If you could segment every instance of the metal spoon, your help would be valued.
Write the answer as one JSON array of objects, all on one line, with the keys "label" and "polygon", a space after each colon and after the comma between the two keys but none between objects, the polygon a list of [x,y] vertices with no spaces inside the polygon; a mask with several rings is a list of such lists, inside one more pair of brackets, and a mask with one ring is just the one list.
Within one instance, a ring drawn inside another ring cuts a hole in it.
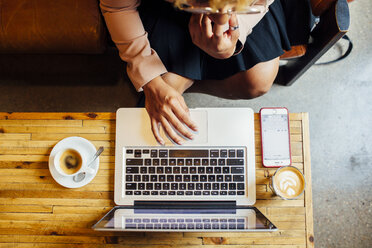
[{"label": "metal spoon", "polygon": [[[80,182],[84,180],[86,176],[86,172],[81,172],[79,173],[73,177],[73,180],[76,182]],[[93,157],[93,158],[90,163],[89,163],[87,167],[90,167],[93,163],[104,150],[104,147],[101,146],[97,151]]]}]

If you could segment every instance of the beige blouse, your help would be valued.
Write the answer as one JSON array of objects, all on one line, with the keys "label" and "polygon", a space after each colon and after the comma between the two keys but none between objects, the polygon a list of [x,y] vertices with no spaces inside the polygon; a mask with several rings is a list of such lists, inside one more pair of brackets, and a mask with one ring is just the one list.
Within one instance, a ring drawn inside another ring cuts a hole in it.
[{"label": "beige blouse", "polygon": [[[127,72],[129,77],[137,91],[143,91],[142,87],[154,78],[167,72],[166,68],[157,54],[151,47],[142,23],[137,8],[140,4],[140,0],[100,0],[100,6],[112,39],[118,48],[121,59],[127,63]],[[244,44],[247,36],[251,33],[252,29],[262,18],[269,9],[265,8],[262,13],[256,14],[239,14],[238,19],[240,34],[239,40]],[[267,0],[270,5],[275,0]]]}]

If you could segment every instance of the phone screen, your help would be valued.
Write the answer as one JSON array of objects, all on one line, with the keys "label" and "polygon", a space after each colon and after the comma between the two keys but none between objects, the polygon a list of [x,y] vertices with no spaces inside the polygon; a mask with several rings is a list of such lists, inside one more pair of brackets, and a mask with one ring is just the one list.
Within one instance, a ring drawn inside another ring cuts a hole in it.
[{"label": "phone screen", "polygon": [[262,129],[262,133],[264,156],[264,160],[290,160],[289,141],[288,118],[288,114],[261,114]]}]

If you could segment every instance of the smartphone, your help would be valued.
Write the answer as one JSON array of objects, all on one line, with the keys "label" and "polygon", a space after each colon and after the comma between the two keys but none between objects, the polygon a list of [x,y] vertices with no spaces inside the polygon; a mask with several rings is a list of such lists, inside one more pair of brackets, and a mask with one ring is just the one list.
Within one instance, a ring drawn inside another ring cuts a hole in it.
[{"label": "smartphone", "polygon": [[276,167],[287,166],[291,164],[290,141],[289,121],[289,117],[287,108],[282,107],[278,108],[262,108],[260,111],[261,139],[262,155],[262,162],[264,167]]}]

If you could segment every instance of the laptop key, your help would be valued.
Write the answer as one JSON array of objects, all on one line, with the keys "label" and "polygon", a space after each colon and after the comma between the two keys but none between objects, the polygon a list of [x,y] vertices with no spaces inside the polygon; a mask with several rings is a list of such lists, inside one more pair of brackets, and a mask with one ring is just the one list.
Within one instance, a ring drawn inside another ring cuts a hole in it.
[{"label": "laptop key", "polygon": [[215,166],[217,165],[217,159],[211,159],[210,161],[210,165]]},{"label": "laptop key", "polygon": [[203,191],[203,195],[210,195],[210,191]]},{"label": "laptop key", "polygon": [[214,167],[214,174],[221,174],[221,167]]},{"label": "laptop key", "polygon": [[188,196],[193,195],[193,191],[186,191],[185,194],[186,195]]},{"label": "laptop key", "polygon": [[151,195],[158,195],[160,193],[157,191],[151,191]]},{"label": "laptop key", "polygon": [[153,183],[146,183],[146,190],[153,190]]},{"label": "laptop key", "polygon": [[161,159],[161,165],[164,166],[168,165],[168,159]]},{"label": "laptop key", "polygon": [[159,157],[168,157],[168,150],[159,150]]},{"label": "laptop key", "polygon": [[227,157],[227,150],[225,149],[221,150],[220,151],[220,157]]},{"label": "laptop key", "polygon": [[229,157],[235,157],[235,150],[234,149],[230,149],[228,152]]},{"label": "laptop key", "polygon": [[233,181],[236,182],[243,182],[244,180],[244,175],[234,175],[233,177]]},{"label": "laptop key", "polygon": [[218,195],[220,193],[217,191],[211,191],[211,195]]},{"label": "laptop key", "polygon": [[221,190],[227,190],[228,184],[226,183],[221,183]]},{"label": "laptop key", "polygon": [[231,175],[225,175],[225,181],[227,182],[231,182],[232,180],[232,179]]},{"label": "laptop key", "polygon": [[[237,183],[237,189],[240,190],[244,190],[245,186],[244,188],[244,183]],[[235,181],[235,180],[234,179],[234,181]]]},{"label": "laptop key", "polygon": [[184,174],[188,174],[188,167],[182,167],[181,171],[183,175]]},{"label": "laptop key", "polygon": [[204,229],[211,229],[211,224],[204,224]]},{"label": "laptop key", "polygon": [[209,165],[209,159],[202,159],[202,165],[205,166]]},{"label": "laptop key", "polygon": [[166,180],[166,176],[164,175],[159,175],[159,182],[165,182]]},{"label": "laptop key", "polygon": [[203,188],[203,184],[201,183],[196,183],[196,189],[198,190],[202,190]]},{"label": "laptop key", "polygon": [[195,186],[194,183],[188,183],[187,185],[187,189],[190,190],[194,190]]},{"label": "laptop key", "polygon": [[172,175],[167,175],[167,182],[173,182],[174,180],[174,176]]},{"label": "laptop key", "polygon": [[137,150],[137,148],[134,152],[134,156],[137,157],[141,157],[141,150]]},{"label": "laptop key", "polygon": [[245,192],[243,191],[237,191],[237,195],[244,195]]},{"label": "laptop key", "polygon": [[125,224],[125,229],[136,229],[136,224]]},{"label": "laptop key", "polygon": [[158,157],[158,151],[156,150],[151,150],[151,155],[149,156],[153,157],[151,158]]},{"label": "laptop key", "polygon": [[201,195],[201,191],[194,191],[194,195]]},{"label": "laptop key", "polygon": [[221,224],[220,227],[222,229],[228,229],[228,225],[226,224]]},{"label": "laptop key", "polygon": [[217,182],[223,182],[223,175],[217,175]]},{"label": "laptop key", "polygon": [[165,173],[167,174],[171,174],[172,172],[172,167],[165,167]]},{"label": "laptop key", "polygon": [[201,160],[199,159],[194,159],[194,165],[199,166],[201,165]]},{"label": "laptop key", "polygon": [[230,224],[228,225],[229,229],[236,229],[236,224]]},{"label": "laptop key", "polygon": [[229,174],[230,172],[230,168],[228,167],[223,167],[223,173],[225,174]]},{"label": "laptop key", "polygon": [[126,183],[126,189],[129,190],[136,190],[137,188],[137,184],[135,183]]},{"label": "laptop key", "polygon": [[148,182],[149,180],[149,175],[142,175],[142,181],[144,182]]},{"label": "laptop key", "polygon": [[155,190],[161,190],[161,183],[155,183]]},{"label": "laptop key", "polygon": [[236,195],[236,192],[234,191],[230,191],[229,190],[228,195]]},{"label": "laptop key", "polygon": [[145,188],[145,183],[138,183],[138,190],[144,190]]},{"label": "laptop key", "polygon": [[190,182],[191,177],[189,176],[191,175],[184,175],[183,177],[183,181],[186,182]]},{"label": "laptop key", "polygon": [[163,183],[162,187],[163,185],[163,190],[169,190],[170,188],[170,184],[168,183]]},{"label": "laptop key", "polygon": [[215,223],[213,224],[212,225],[212,229],[219,229],[219,224]]},{"label": "laptop key", "polygon": [[237,152],[237,157],[244,157],[244,150],[240,149],[238,149]]},{"label": "laptop key", "polygon": [[229,190],[236,190],[236,183],[229,183]]},{"label": "laptop key", "polygon": [[169,165],[174,166],[176,165],[176,159],[169,159]]},{"label": "laptop key", "polygon": [[160,191],[160,195],[167,195],[167,191]]},{"label": "laptop key", "polygon": [[186,164],[187,166],[191,166],[192,164],[192,159],[186,159]]},{"label": "laptop key", "polygon": [[168,191],[168,195],[175,195],[175,191]]},{"label": "laptop key", "polygon": [[159,159],[153,159],[152,161],[152,165],[158,166],[160,162],[159,163]]},{"label": "laptop key", "polygon": [[128,182],[132,182],[133,180],[133,175],[126,175],[126,181]]},{"label": "laptop key", "polygon": [[145,195],[150,195],[150,191],[143,191],[142,194]]},{"label": "laptop key", "polygon": [[208,182],[215,182],[216,176],[214,175],[208,175]]},{"label": "laptop key", "polygon": [[219,157],[219,150],[210,150],[210,157]]},{"label": "laptop key", "polygon": [[200,181],[202,182],[206,182],[207,180],[207,175],[200,175]]},{"label": "laptop key", "polygon": [[207,167],[206,170],[207,175],[208,174],[212,174],[213,172],[213,167]]},{"label": "laptop key", "polygon": [[147,174],[147,167],[141,167],[140,170],[141,174]]},{"label": "laptop key", "polygon": [[174,190],[178,190],[178,183],[171,183],[171,189]]},{"label": "laptop key", "polygon": [[153,224],[146,224],[146,229],[153,229],[153,227],[154,229]]},{"label": "laptop key", "polygon": [[186,229],[186,224],[180,223],[179,225],[179,229]]},{"label": "laptop key", "polygon": [[134,195],[141,195],[141,191],[134,191]]},{"label": "laptop key", "polygon": [[204,174],[205,172],[205,168],[203,167],[198,167],[198,173],[200,174]]},{"label": "laptop key", "polygon": [[211,190],[211,183],[205,183],[204,185],[204,189],[207,190]]},{"label": "laptop key", "polygon": [[157,167],[157,171],[156,169],[157,174],[163,174],[164,172],[164,168],[162,167]]},{"label": "laptop key", "polygon": [[220,191],[220,195],[227,195],[227,191]]},{"label": "laptop key", "polygon": [[177,191],[177,195],[184,195],[184,191]]},{"label": "laptop key", "polygon": [[225,159],[219,159],[218,161],[218,165],[222,166],[225,165]]},{"label": "laptop key", "polygon": [[129,154],[133,154],[133,150],[131,149],[129,149],[125,151],[127,152],[125,153]]},{"label": "laptop key", "polygon": [[227,159],[227,165],[232,166],[240,165],[244,165],[244,159]]},{"label": "laptop key", "polygon": [[151,159],[145,159],[145,165],[147,166],[151,165]]},{"label": "laptop key", "polygon": [[158,180],[158,176],[156,175],[151,175],[151,182],[157,182]]},{"label": "laptop key", "polygon": [[126,174],[135,174],[139,173],[139,167],[126,167]]},{"label": "laptop key", "polygon": [[244,224],[237,224],[237,229],[244,229]]},{"label": "laptop key", "polygon": [[213,183],[212,185],[212,189],[215,190],[219,190],[219,183]]},{"label": "laptop key", "polygon": [[231,169],[231,173],[234,174],[243,174],[244,172],[244,167],[232,167]]},{"label": "laptop key", "polygon": [[126,191],[125,194],[128,195],[133,195],[133,191]]},{"label": "laptop key", "polygon": [[186,183],[180,183],[179,185],[179,189],[182,190],[186,190]]},{"label": "laptop key", "polygon": [[182,175],[176,175],[175,177],[175,181],[178,182],[182,182]]},{"label": "laptop key", "polygon": [[179,174],[180,172],[180,167],[173,167],[173,173],[175,174]]},{"label": "laptop key", "polygon": [[134,181],[137,182],[141,181],[141,175],[134,175]]},{"label": "laptop key", "polygon": [[199,223],[195,224],[195,229],[203,229],[203,225],[204,224]]},{"label": "laptop key", "polygon": [[142,149],[142,154],[149,154],[150,150],[149,152],[149,149],[144,149],[143,151]]},{"label": "laptop key", "polygon": [[197,172],[197,168],[195,167],[190,167],[190,174],[196,174]]},{"label": "laptop key", "polygon": [[184,159],[177,159],[177,165],[179,166],[183,166],[184,164]]},{"label": "laptop key", "polygon": [[126,164],[127,166],[131,165],[134,166],[139,165],[143,165],[143,159],[126,159]]}]

